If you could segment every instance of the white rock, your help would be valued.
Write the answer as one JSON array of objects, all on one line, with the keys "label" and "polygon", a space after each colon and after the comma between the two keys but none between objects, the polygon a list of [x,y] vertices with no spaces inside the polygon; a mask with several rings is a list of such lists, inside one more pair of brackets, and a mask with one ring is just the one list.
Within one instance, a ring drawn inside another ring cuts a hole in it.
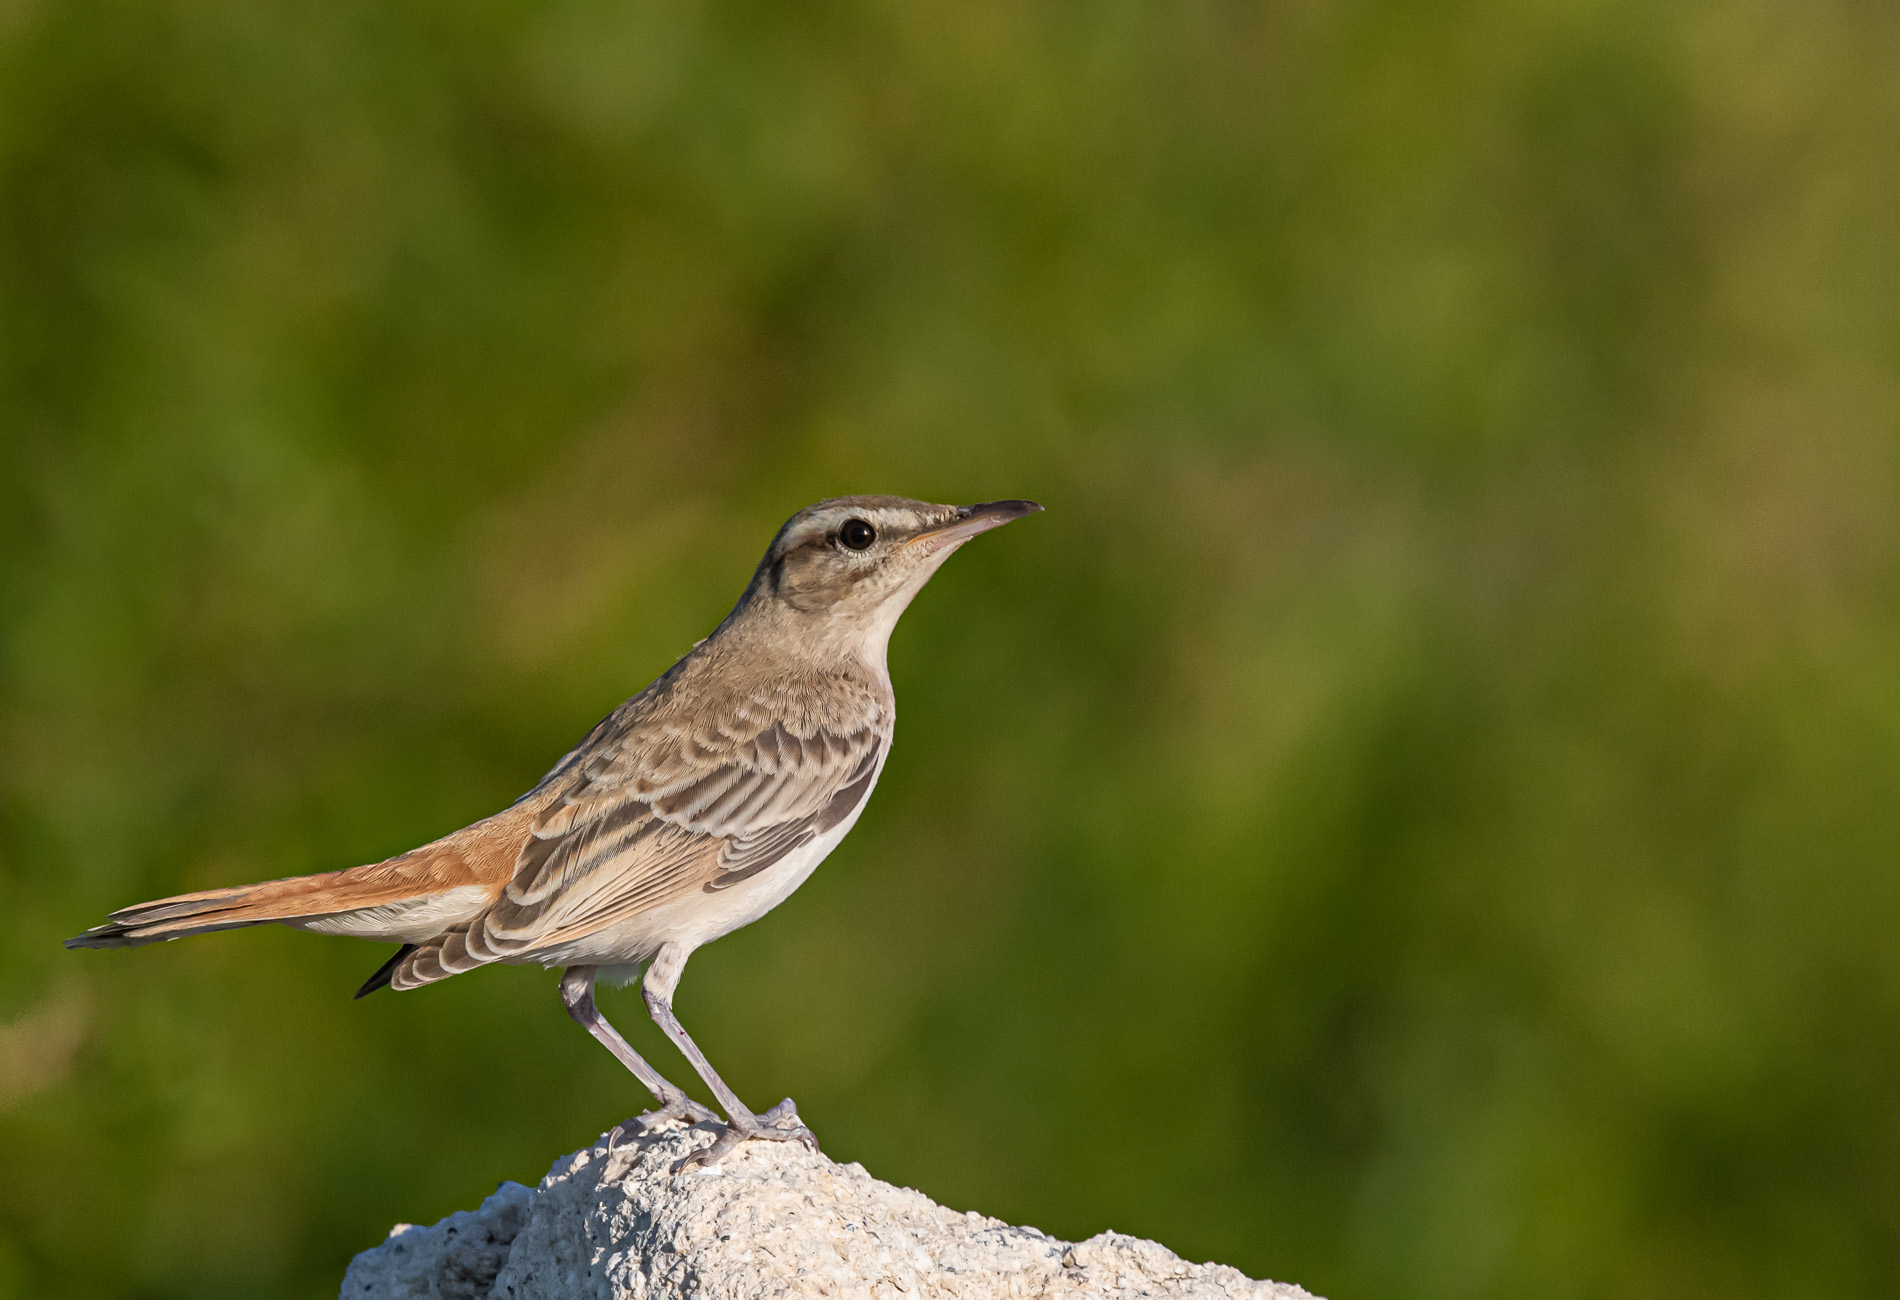
[{"label": "white rock", "polygon": [[1313,1300],[1296,1285],[1254,1281],[1226,1265],[1187,1263],[1153,1242],[1107,1232],[1073,1245],[972,1213],[951,1212],[918,1193],[875,1180],[858,1164],[838,1165],[793,1143],[754,1143],[737,1148],[719,1168],[672,1175],[671,1164],[712,1137],[711,1125],[582,1150],[559,1160],[535,1190],[508,1182],[474,1212],[457,1213],[429,1228],[398,1226],[386,1242],[355,1257],[342,1284],[342,1300],[757,1300],[779,1296],[874,1297],[878,1300],[977,1300],[995,1297],[1235,1300]]}]

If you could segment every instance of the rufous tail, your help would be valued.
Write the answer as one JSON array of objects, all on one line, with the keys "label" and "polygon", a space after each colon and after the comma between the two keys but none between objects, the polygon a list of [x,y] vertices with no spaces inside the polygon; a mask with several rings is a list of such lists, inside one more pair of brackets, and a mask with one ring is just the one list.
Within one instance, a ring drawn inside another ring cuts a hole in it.
[{"label": "rufous tail", "polygon": [[333,872],[178,895],[130,906],[111,913],[107,922],[66,941],[67,948],[119,948],[274,922],[320,933],[402,943],[405,948],[364,986],[363,993],[394,981],[398,988],[409,986],[398,967],[416,948],[464,924],[493,904],[510,876],[532,809],[520,804],[430,844],[385,861]]},{"label": "rufous tail", "polygon": [[261,924],[320,916],[363,906],[362,891],[346,870],[179,895],[129,906],[109,914],[108,922],[65,941],[66,948],[118,948]]}]

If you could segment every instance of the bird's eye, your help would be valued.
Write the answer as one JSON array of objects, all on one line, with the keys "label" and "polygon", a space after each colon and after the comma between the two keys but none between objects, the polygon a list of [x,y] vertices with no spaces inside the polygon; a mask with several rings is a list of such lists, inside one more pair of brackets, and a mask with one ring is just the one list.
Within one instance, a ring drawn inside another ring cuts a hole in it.
[{"label": "bird's eye", "polygon": [[860,518],[850,518],[842,525],[839,532],[839,540],[845,547],[858,551],[866,550],[876,541],[876,529],[868,522]]}]

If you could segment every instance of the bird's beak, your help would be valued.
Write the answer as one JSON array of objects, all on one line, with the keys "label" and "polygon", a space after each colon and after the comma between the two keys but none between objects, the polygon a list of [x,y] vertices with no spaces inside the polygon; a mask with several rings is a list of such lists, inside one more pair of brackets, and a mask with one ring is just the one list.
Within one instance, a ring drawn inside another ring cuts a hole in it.
[{"label": "bird's beak", "polygon": [[922,543],[932,552],[948,545],[957,545],[977,535],[1043,509],[1038,503],[1026,500],[1004,500],[959,507],[956,516],[945,524],[917,535],[906,542],[906,546]]}]

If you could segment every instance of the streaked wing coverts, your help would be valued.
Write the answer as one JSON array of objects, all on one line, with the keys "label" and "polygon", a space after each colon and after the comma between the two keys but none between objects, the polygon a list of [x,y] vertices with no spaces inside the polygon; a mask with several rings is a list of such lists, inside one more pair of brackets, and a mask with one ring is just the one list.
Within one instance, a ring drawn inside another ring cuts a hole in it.
[{"label": "streaked wing coverts", "polygon": [[754,875],[847,818],[867,794],[888,740],[890,716],[885,702],[867,690],[854,716],[789,721],[771,716],[754,694],[732,696],[727,706],[689,725],[659,729],[659,739],[635,745],[609,743],[582,766],[550,776],[562,793],[539,814],[501,899],[442,954],[445,968],[519,957],[578,938],[699,889],[720,890]]}]

